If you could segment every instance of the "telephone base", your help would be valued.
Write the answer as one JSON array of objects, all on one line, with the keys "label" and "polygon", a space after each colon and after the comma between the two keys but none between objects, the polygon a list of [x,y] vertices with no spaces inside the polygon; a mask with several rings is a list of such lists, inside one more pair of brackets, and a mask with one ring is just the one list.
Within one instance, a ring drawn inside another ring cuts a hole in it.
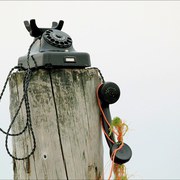
[{"label": "telephone base", "polygon": [[[76,68],[74,67],[81,68],[89,67],[91,66],[90,57],[88,53],[80,52],[41,52],[39,53],[30,55],[29,60],[29,65],[31,69],[38,68],[49,68],[47,67],[56,68]],[[28,67],[27,60],[27,56],[23,56],[18,59],[18,66],[20,66],[23,68],[27,69]]]}]

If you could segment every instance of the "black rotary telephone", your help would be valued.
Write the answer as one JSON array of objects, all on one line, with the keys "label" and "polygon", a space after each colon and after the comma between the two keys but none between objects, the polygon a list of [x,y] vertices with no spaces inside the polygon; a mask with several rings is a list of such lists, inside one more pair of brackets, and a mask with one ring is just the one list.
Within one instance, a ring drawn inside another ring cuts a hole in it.
[{"label": "black rotary telephone", "polygon": [[[32,45],[30,54],[29,63],[30,68],[36,68],[55,67],[53,68],[60,67],[70,67],[83,68],[88,67],[91,65],[90,61],[90,57],[88,53],[75,51],[72,44],[72,40],[70,36],[61,30],[63,26],[64,22],[64,21],[60,20],[59,23],[55,22],[52,23],[52,27],[50,28],[39,28],[37,27],[35,19],[31,19],[29,24],[28,20],[24,22],[26,28],[29,32],[32,37],[37,38],[36,42]],[[27,56],[24,56],[19,58],[18,62],[18,66],[20,66],[23,68],[27,69],[28,67],[27,60]]]},{"label": "black rotary telephone", "polygon": [[[98,90],[98,95],[101,101],[101,106],[105,117],[102,115],[102,119],[103,127],[107,135],[109,134],[109,127],[106,121],[105,122],[105,118],[108,120],[109,124],[111,123],[111,116],[109,108],[109,105],[114,103],[119,99],[120,95],[120,90],[118,86],[115,83],[111,82],[106,82],[100,86]],[[131,159],[132,155],[132,152],[130,147],[125,143],[124,143],[121,149],[116,152],[114,162],[118,164],[123,164],[127,162]],[[115,142],[113,134],[111,134],[108,139],[105,135],[107,142],[107,143],[110,149],[110,156],[111,156],[114,150],[118,148],[121,144],[117,143],[112,143],[109,139],[109,138],[114,142]]]},{"label": "black rotary telephone", "polygon": [[[26,69],[49,68],[85,68],[91,66],[89,54],[84,52],[79,52],[75,51],[72,44],[72,40],[70,36],[61,30],[65,21],[60,20],[59,23],[53,22],[51,28],[38,28],[34,19],[31,19],[30,22],[24,20],[25,27],[29,32],[31,36],[35,38],[35,40],[30,47],[29,57],[27,56],[20,57],[18,61],[18,67],[22,67],[22,69]],[[111,123],[111,117],[109,107],[109,105],[115,103],[119,99],[120,95],[120,90],[118,86],[114,83],[110,82],[104,82],[99,89],[98,94],[101,101],[101,106],[106,117],[109,123]],[[117,152],[115,156],[114,162],[118,164],[122,164],[128,162],[132,155],[131,149],[128,145],[124,143],[123,147],[119,150]],[[121,145],[117,143],[112,143],[106,136],[106,139],[110,149],[110,156],[114,150],[118,148]],[[107,123],[103,119],[103,127],[107,134],[109,134],[109,127]],[[109,138],[114,141],[114,137],[112,134]]]}]

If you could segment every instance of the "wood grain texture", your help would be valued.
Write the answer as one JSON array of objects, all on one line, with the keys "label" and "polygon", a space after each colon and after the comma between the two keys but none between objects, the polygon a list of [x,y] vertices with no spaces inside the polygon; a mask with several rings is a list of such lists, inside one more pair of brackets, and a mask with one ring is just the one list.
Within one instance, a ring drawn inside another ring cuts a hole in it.
[{"label": "wood grain texture", "polygon": [[[21,179],[99,179],[102,174],[103,168],[103,150],[100,124],[99,119],[99,110],[97,104],[95,92],[97,86],[100,82],[97,69],[59,69],[50,71],[44,70],[39,70],[34,72],[29,88],[29,97],[32,119],[32,124],[36,138],[37,147],[35,153],[28,160],[20,161],[14,160],[14,179],[20,180]],[[24,72],[16,72],[11,76],[10,83],[10,107],[11,116],[12,118],[17,109],[18,105],[23,93],[22,91]],[[31,150],[33,146],[32,137],[28,129],[23,135],[13,138],[13,154],[19,157],[26,156]],[[18,116],[16,121],[13,125],[12,132],[18,132],[22,130],[26,122],[26,116],[24,104]]]}]

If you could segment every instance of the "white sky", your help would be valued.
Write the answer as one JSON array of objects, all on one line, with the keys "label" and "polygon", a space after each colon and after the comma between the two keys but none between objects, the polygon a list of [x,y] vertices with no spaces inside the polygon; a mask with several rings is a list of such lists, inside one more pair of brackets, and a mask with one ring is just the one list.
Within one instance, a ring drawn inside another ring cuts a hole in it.
[{"label": "white sky", "polygon": [[[125,142],[131,146],[133,153],[133,157],[126,165],[129,176],[133,179],[137,178],[150,179],[174,179],[180,178],[180,143],[179,141],[180,133],[179,129],[180,125],[180,81],[179,83],[180,74],[180,2],[176,1],[172,2],[168,1],[151,2],[147,1],[130,1],[126,2],[118,1],[112,2],[108,1],[100,2],[93,1],[89,2],[75,1],[41,1],[37,2],[33,1],[26,2],[0,1],[0,65],[1,69],[0,78],[0,85],[1,89],[8,73],[11,67],[17,65],[18,57],[25,55],[32,40],[24,26],[23,21],[35,18],[39,27],[50,27],[52,21],[58,21],[61,19],[65,21],[64,26],[62,30],[67,33],[72,37],[74,44],[74,48],[78,51],[86,52],[90,53],[92,66],[100,68],[106,80],[115,82],[120,86],[121,92],[121,98],[116,104],[111,106],[112,117],[119,116],[126,121],[130,128],[125,138]],[[0,179],[13,179],[12,162],[5,150],[4,144],[5,136],[0,134]],[[0,105],[0,110],[1,116],[0,123],[0,127],[6,129],[10,121],[9,116],[9,103],[8,99],[8,89]],[[104,144],[105,165],[109,160],[108,146]],[[110,166],[105,169],[108,175]]]}]

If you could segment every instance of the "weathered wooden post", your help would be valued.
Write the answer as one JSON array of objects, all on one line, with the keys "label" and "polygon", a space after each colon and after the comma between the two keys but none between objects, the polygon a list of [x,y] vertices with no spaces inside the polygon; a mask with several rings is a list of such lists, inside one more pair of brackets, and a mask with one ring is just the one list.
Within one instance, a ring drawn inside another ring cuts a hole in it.
[{"label": "weathered wooden post", "polygon": [[[38,54],[34,53],[30,54],[30,58],[25,61],[23,58],[19,60],[19,65],[26,69],[32,69],[32,76],[28,88],[28,98],[30,109],[32,124],[19,136],[13,138],[13,156],[21,158],[28,156],[28,155],[36,145],[35,152],[29,158],[22,160],[13,159],[14,169],[14,180],[29,179],[100,179],[103,173],[103,151],[101,135],[101,129],[99,119],[99,110],[97,103],[95,91],[98,85],[101,81],[98,70],[94,68],[83,68],[88,66],[89,61],[86,61],[86,54],[76,54],[74,51],[70,53],[72,46],[68,47],[68,43],[72,43],[71,39],[64,34],[58,34],[55,29],[59,26],[53,22],[53,28],[44,30],[40,29],[40,33],[45,32],[44,39],[38,39],[34,45],[38,47],[38,41],[41,41],[40,45],[43,50]],[[10,106],[11,116],[13,117],[17,110],[19,104],[24,93],[23,86],[25,71],[19,71],[11,75],[10,82]],[[21,132],[27,124],[27,115],[24,102],[12,127],[13,133]],[[51,51],[51,47],[57,42],[56,49],[65,49],[62,59],[58,57],[57,52]],[[31,26],[36,21],[31,21],[30,26],[26,21],[25,25],[34,37],[39,36],[37,29],[34,31]],[[43,54],[45,48],[45,44],[48,40],[52,42],[48,46],[50,54]],[[46,63],[46,68],[37,68]],[[35,136],[35,143],[32,134],[32,129]],[[55,69],[50,59],[56,65]],[[60,63],[61,68],[58,67],[58,63]],[[60,46],[64,44],[64,48]]]}]

